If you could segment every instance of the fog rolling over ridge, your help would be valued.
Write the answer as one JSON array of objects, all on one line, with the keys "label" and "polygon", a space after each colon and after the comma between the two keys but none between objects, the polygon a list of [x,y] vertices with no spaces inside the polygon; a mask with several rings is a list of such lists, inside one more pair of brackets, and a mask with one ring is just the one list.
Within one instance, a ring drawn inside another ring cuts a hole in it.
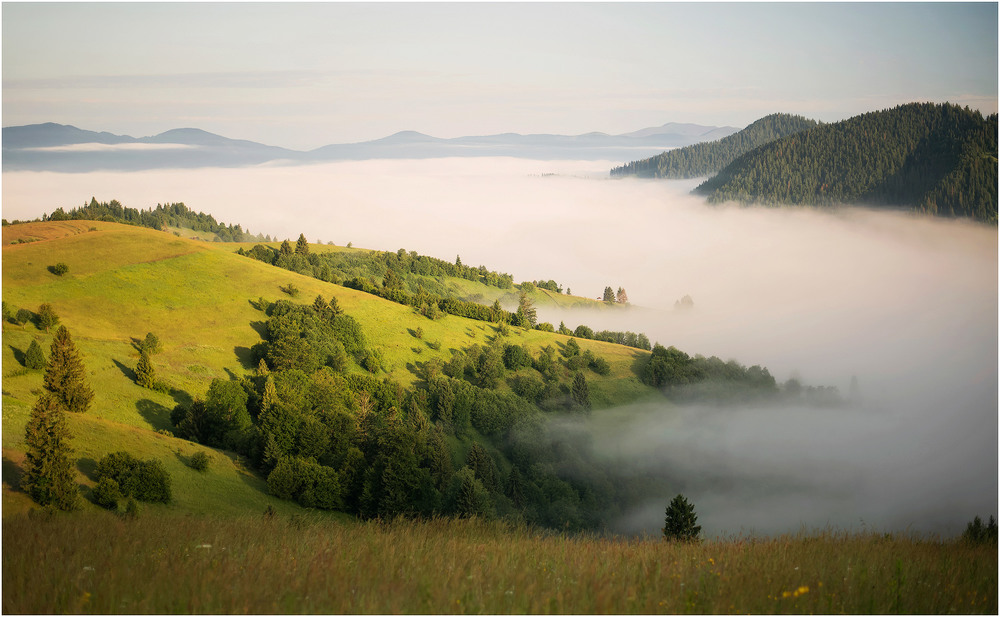
[{"label": "fog rolling over ridge", "polygon": [[[93,197],[143,208],[176,200],[256,232],[294,239],[302,231],[311,239],[385,250],[404,249],[511,273],[516,281],[552,278],[578,295],[599,297],[605,286],[624,287],[635,308],[593,312],[538,310],[543,321],[647,333],[650,340],[688,352],[766,366],[780,383],[795,375],[808,385],[836,385],[845,398],[854,375],[862,400],[852,407],[635,405],[595,413],[584,429],[607,466],[667,476],[671,494],[650,494],[647,506],[628,513],[618,522],[620,530],[659,532],[666,503],[678,491],[691,498],[708,535],[744,530],[771,533],[826,526],[959,533],[972,516],[997,514],[997,229],[977,224],[850,208],[832,211],[711,206],[687,194],[697,182],[607,180],[612,161],[538,161],[486,158],[345,162],[325,165],[73,174],[13,172],[3,173],[3,217],[12,220],[79,205]],[[675,311],[675,300],[690,294],[694,308]]]}]

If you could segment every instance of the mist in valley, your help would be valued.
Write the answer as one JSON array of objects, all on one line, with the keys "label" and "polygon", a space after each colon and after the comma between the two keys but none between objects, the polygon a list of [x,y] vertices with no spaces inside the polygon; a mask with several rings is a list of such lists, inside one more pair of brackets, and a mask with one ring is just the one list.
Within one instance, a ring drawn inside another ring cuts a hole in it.
[{"label": "mist in valley", "polygon": [[[625,288],[633,307],[596,311],[539,309],[540,321],[646,333],[650,340],[696,354],[767,367],[780,384],[793,377],[810,386],[836,386],[846,401],[856,380],[857,396],[847,405],[823,408],[796,403],[721,406],[648,402],[594,413],[585,426],[572,427],[589,435],[594,454],[609,469],[661,478],[668,490],[623,513],[615,524],[619,531],[659,533],[666,503],[679,491],[694,503],[705,534],[776,533],[823,527],[958,534],[973,516],[997,514],[997,230],[984,225],[848,207],[831,211],[710,206],[688,193],[697,183],[607,178],[614,162],[457,159],[362,161],[323,165],[74,174],[15,172],[3,173],[3,217],[26,220],[96,199],[142,208],[180,200],[192,209],[279,239],[305,234],[310,240],[384,250],[404,249],[512,274],[515,281],[553,279],[576,295],[599,298],[606,286]],[[685,294],[694,300],[690,309],[674,308]]]}]

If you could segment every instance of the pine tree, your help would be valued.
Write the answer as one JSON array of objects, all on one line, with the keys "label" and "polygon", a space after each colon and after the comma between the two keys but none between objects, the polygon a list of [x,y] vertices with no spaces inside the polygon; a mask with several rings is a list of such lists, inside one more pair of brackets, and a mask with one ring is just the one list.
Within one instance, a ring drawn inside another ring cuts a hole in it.
[{"label": "pine tree", "polygon": [[523,290],[519,297],[519,305],[518,312],[522,317],[522,323],[526,323],[528,328],[535,326],[537,322],[537,313],[532,301]]},{"label": "pine tree", "polygon": [[607,286],[604,291],[603,297],[603,301],[606,302],[611,303],[615,302],[615,295],[611,286]]},{"label": "pine tree", "polygon": [[295,253],[299,255],[306,256],[309,254],[309,247],[308,242],[304,235],[305,234],[300,234],[295,247]]},{"label": "pine tree", "polygon": [[575,373],[572,385],[571,394],[572,400],[579,405],[585,410],[590,410],[591,406],[589,391],[589,387],[582,370]]},{"label": "pine tree", "polygon": [[25,353],[25,366],[30,369],[40,369],[45,367],[46,361],[41,347],[36,340],[33,340]]},{"label": "pine tree", "polygon": [[47,392],[41,395],[32,410],[25,431],[26,454],[24,475],[21,481],[21,487],[33,500],[42,505],[50,505],[63,510],[71,510],[77,507],[78,495],[74,474],[69,457],[72,450],[69,445],[71,437],[66,423],[65,410],[57,396]]},{"label": "pine tree", "polygon": [[44,388],[55,396],[61,406],[69,412],[85,412],[91,403],[95,395],[85,381],[85,368],[65,326],[60,326],[55,335],[50,351],[50,358],[44,378]]},{"label": "pine tree", "polygon": [[150,389],[153,389],[156,383],[155,369],[150,360],[149,356],[144,349],[140,351],[140,356],[135,370],[136,376],[136,382],[139,386]]},{"label": "pine tree", "polygon": [[292,255],[292,250],[290,242],[286,238],[280,246],[279,251],[279,255]]},{"label": "pine tree", "polygon": [[679,493],[670,503],[665,512],[665,526],[662,531],[666,538],[672,540],[692,541],[697,540],[701,530],[701,526],[695,524],[697,519],[693,506]]}]

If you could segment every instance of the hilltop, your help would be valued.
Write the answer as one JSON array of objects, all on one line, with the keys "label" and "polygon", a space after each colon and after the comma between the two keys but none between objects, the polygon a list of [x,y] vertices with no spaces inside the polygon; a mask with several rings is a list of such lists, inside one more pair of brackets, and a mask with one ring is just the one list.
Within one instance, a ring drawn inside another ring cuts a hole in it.
[{"label": "hilltop", "polygon": [[815,127],[818,122],[798,116],[777,113],[761,118],[740,131],[712,141],[706,141],[662,153],[650,158],[631,162],[611,170],[611,177],[638,176],[636,177],[678,179],[702,177],[714,174],[743,154],[774,140]]},{"label": "hilltop", "polygon": [[715,203],[732,200],[747,203],[829,206],[839,204],[856,204],[905,209],[942,216],[966,217],[993,224],[997,223],[997,114],[983,117],[979,112],[949,104],[912,103],[885,110],[867,113],[836,123],[823,125],[778,139],[745,154],[694,190]]}]

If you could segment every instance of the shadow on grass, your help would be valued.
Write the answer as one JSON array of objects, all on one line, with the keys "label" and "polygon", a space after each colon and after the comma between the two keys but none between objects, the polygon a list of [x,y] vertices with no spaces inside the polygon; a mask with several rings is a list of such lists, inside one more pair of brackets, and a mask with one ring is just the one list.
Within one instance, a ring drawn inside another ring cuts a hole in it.
[{"label": "shadow on grass", "polygon": [[251,321],[250,324],[251,328],[260,336],[262,340],[267,340],[267,327],[265,322],[261,321]]},{"label": "shadow on grass", "polygon": [[135,404],[139,413],[150,425],[154,430],[172,430],[172,424],[170,420],[170,416],[171,410],[163,405],[149,399],[141,399]]},{"label": "shadow on grass", "polygon": [[76,466],[79,471],[92,481],[97,481],[97,462],[93,459],[84,457],[77,460]]},{"label": "shadow on grass", "polygon": [[169,394],[174,400],[177,405],[188,407],[193,403],[192,397],[185,391],[175,388],[171,388]]},{"label": "shadow on grass", "polygon": [[15,361],[19,363],[22,367],[25,366],[26,358],[26,352],[17,348],[12,345],[8,345],[14,355]]},{"label": "shadow on grass", "polygon": [[115,359],[113,359],[113,362],[122,373],[123,375],[134,383],[137,378],[137,376],[133,368],[126,365]]},{"label": "shadow on grass", "polygon": [[2,459],[2,479],[3,483],[8,485],[13,490],[20,490],[21,479],[24,473],[22,467],[5,456]]},{"label": "shadow on grass", "polygon": [[253,352],[250,347],[239,346],[234,347],[234,352],[242,367],[247,370],[251,370],[257,367],[253,362]]}]

